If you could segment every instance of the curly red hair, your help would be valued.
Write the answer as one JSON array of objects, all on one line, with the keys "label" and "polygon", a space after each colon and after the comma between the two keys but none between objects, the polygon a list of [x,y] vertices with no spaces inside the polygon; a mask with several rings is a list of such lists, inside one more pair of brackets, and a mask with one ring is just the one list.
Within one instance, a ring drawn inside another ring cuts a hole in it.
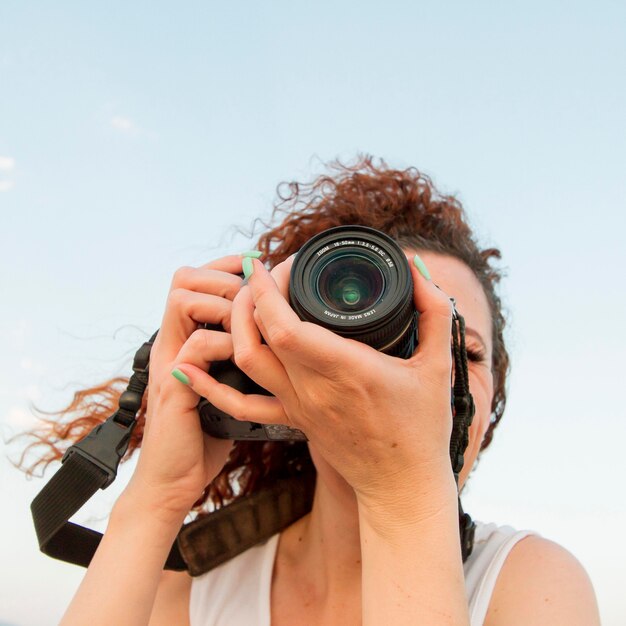
[{"label": "curly red hair", "polygon": [[[502,274],[491,262],[501,256],[496,248],[481,249],[469,226],[462,206],[454,196],[439,194],[429,177],[414,168],[402,170],[391,169],[381,160],[377,165],[371,157],[361,157],[354,165],[330,164],[328,173],[306,184],[296,182],[282,183],[277,190],[278,197],[269,224],[260,221],[267,230],[260,236],[257,247],[268,266],[273,267],[301,248],[314,235],[333,226],[357,224],[373,227],[388,234],[404,247],[437,252],[459,258],[474,272],[485,292],[490,309],[492,322],[494,391],[491,421],[481,446],[481,451],[489,446],[506,404],[506,380],[509,369],[509,358],[503,338],[505,319],[496,287]],[[236,442],[227,463],[219,474],[207,487],[193,509],[199,512],[205,509],[205,504],[218,507],[284,477],[313,469],[306,443]],[[20,462],[22,466],[27,450],[42,445],[46,452],[27,470],[28,474],[61,458],[66,449],[116,410],[118,398],[125,388],[128,379],[117,377],[91,388],[76,392],[70,405],[56,414],[56,419],[44,418],[42,427],[29,433],[35,439],[24,452]],[[146,414],[145,397],[126,457],[140,447]]]}]

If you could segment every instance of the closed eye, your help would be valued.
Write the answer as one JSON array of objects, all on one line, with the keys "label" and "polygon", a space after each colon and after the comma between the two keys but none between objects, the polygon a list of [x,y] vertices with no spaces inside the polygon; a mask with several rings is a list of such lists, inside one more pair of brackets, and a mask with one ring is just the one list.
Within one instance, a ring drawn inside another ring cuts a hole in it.
[{"label": "closed eye", "polygon": [[485,361],[486,356],[484,351],[474,348],[467,348],[467,356],[469,361],[476,362],[481,362]]}]

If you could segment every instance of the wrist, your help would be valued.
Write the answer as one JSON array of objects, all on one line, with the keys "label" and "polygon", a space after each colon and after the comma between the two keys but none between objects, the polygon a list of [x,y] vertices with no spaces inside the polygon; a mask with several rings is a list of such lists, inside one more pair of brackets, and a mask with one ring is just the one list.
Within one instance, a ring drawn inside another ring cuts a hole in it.
[{"label": "wrist", "polygon": [[413,533],[416,529],[452,521],[454,526],[458,526],[458,491],[448,459],[445,467],[434,465],[427,472],[421,471],[417,474],[409,473],[397,478],[383,489],[375,489],[356,493],[360,523],[365,525],[378,535],[391,537],[403,535],[408,530]]},{"label": "wrist", "polygon": [[177,533],[184,521],[191,507],[171,507],[161,499],[153,497],[139,489],[134,488],[131,482],[121,494],[113,507],[111,518],[122,523],[148,522],[164,532],[171,531]]}]

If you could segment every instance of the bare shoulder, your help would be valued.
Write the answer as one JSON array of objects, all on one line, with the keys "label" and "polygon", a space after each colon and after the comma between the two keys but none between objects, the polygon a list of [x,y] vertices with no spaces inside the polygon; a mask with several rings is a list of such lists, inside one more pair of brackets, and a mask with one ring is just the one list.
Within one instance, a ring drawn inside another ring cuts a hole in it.
[{"label": "bare shoulder", "polygon": [[185,572],[164,571],[159,584],[150,620],[149,626],[189,626],[189,603],[192,578]]},{"label": "bare shoulder", "polygon": [[484,626],[506,626],[567,624],[571,626],[592,626],[600,624],[595,594],[587,573],[575,557],[558,544],[537,536],[529,536],[518,543],[507,558],[498,578]]}]

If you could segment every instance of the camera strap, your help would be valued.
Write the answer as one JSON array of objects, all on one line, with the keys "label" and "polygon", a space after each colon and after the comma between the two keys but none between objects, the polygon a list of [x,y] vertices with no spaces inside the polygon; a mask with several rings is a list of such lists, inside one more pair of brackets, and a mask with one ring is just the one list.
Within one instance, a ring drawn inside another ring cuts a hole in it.
[{"label": "camera strap", "polygon": [[[69,448],[63,457],[61,466],[31,503],[31,510],[40,550],[51,557],[86,567],[88,566],[102,538],[102,534],[68,521],[98,489],[105,489],[115,480],[119,463],[126,452],[147,385],[150,351],[157,332],[136,353],[133,364],[134,372],[129,381],[127,388],[120,396],[118,410],[106,420],[97,426],[83,439]],[[165,565],[169,569],[187,569],[175,543]]]},{"label": "camera strap", "polygon": [[469,515],[464,512],[460,498],[459,481],[459,476],[464,464],[464,454],[469,442],[469,429],[475,413],[474,401],[469,389],[469,382],[468,363],[465,336],[465,320],[456,309],[454,299],[451,299],[453,305],[452,338],[454,366],[452,402],[453,423],[450,444],[450,455],[453,471],[459,494],[458,501],[459,526],[462,557],[464,563],[473,550],[475,524]]},{"label": "camera strap", "polygon": [[[101,533],[68,521],[99,489],[105,489],[115,480],[119,464],[126,452],[148,382],[150,352],[158,331],[135,354],[132,374],[126,390],[120,396],[118,410],[65,452],[61,466],[31,503],[31,510],[40,550],[49,556],[84,567],[88,566],[102,538]],[[165,569],[189,572],[193,576],[202,574],[282,530],[310,511],[312,506],[315,476],[311,473],[278,481],[273,485],[257,491],[183,526],[166,560]],[[452,389],[453,426],[450,444],[450,456],[456,482],[463,465],[463,455],[468,442],[468,430],[474,414],[474,405],[469,389],[464,319],[454,309],[452,328],[452,341],[454,364],[454,379]],[[464,562],[472,551],[475,524],[463,510],[459,497],[459,525],[462,556]]]}]

